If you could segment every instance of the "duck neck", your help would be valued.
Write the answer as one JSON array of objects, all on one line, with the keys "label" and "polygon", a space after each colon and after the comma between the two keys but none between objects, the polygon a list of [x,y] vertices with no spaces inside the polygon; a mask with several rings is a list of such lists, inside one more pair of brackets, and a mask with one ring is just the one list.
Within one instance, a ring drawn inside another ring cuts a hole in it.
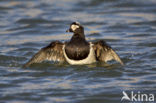
[{"label": "duck neck", "polygon": [[80,32],[82,33],[74,33],[73,37],[80,37],[84,39],[85,39],[85,37],[84,32]]},{"label": "duck neck", "polygon": [[80,28],[74,31],[74,33],[73,37],[79,37],[85,39],[84,30],[83,26],[82,28],[81,26]]}]

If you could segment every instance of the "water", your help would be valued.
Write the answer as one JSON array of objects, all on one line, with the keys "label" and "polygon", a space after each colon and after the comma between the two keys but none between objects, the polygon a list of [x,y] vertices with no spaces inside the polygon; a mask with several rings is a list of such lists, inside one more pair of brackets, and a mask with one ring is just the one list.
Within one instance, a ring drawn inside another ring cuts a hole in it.
[{"label": "water", "polygon": [[[121,103],[122,91],[129,93],[132,91],[144,93],[152,93],[156,95],[156,44],[156,1],[154,0],[36,0],[1,0],[0,3],[0,78],[0,102],[3,103]],[[87,40],[95,40],[102,39],[106,41],[115,49],[122,59],[126,66],[123,67],[116,63],[111,65],[108,65],[101,63],[79,66],[72,66],[67,64],[61,65],[48,62],[33,65],[29,68],[25,69],[21,67],[25,63],[41,48],[47,45],[52,41],[57,40],[64,41],[70,39],[72,35],[64,31],[69,28],[69,24],[74,21],[78,21],[84,25]]]}]

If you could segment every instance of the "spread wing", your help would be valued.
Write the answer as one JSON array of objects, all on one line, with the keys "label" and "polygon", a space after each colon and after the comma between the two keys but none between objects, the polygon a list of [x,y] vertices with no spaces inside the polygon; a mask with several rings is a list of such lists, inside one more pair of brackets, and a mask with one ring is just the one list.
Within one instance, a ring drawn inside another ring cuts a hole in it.
[{"label": "spread wing", "polygon": [[117,54],[106,42],[101,40],[102,41],[99,41],[94,43],[93,42],[94,46],[93,45],[94,49],[97,60],[106,62],[111,60],[115,60],[121,64],[121,65],[125,65],[124,64],[121,60],[119,56]]},{"label": "spread wing", "polygon": [[24,66],[25,67],[27,67],[34,63],[39,63],[45,60],[56,61],[63,61],[61,62],[65,61],[64,55],[63,54],[63,50],[62,49],[64,44],[58,41],[56,41],[51,43],[48,45],[49,46],[43,48],[34,55]]}]

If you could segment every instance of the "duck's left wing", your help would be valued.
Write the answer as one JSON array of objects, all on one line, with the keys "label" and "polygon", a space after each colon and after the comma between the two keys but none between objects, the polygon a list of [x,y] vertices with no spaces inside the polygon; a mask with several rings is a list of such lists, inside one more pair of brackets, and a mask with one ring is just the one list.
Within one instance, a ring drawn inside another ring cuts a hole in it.
[{"label": "duck's left wing", "polygon": [[63,50],[62,49],[64,44],[58,41],[56,41],[51,43],[48,45],[49,46],[43,48],[34,55],[24,66],[25,67],[27,67],[34,63],[39,63],[45,60],[56,61],[61,61],[61,62],[65,61],[64,55],[63,54]]},{"label": "duck's left wing", "polygon": [[121,64],[121,65],[125,65],[124,64],[120,58],[117,54],[105,41],[101,40],[93,43],[94,45],[93,46],[97,60],[106,62],[111,60],[115,60]]}]

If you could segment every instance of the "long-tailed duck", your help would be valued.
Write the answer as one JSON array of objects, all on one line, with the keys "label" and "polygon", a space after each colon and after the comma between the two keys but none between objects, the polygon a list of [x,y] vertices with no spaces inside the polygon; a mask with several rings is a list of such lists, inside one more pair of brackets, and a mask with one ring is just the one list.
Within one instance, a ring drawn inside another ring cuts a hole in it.
[{"label": "long-tailed duck", "polygon": [[102,40],[95,42],[90,42],[86,41],[84,33],[84,29],[82,25],[79,25],[81,24],[77,22],[73,22],[70,26],[69,30],[66,31],[68,32],[72,32],[74,33],[70,41],[68,42],[63,43],[59,41],[55,41],[51,43],[46,47],[43,48],[32,57],[24,66],[25,67],[27,67],[34,63],[39,63],[45,60],[56,61],[63,62],[67,62],[72,65],[76,65],[89,64],[93,63],[97,61],[101,61],[106,62],[111,60],[115,60],[121,64],[122,65],[124,65],[120,58],[117,54],[106,42]]}]

